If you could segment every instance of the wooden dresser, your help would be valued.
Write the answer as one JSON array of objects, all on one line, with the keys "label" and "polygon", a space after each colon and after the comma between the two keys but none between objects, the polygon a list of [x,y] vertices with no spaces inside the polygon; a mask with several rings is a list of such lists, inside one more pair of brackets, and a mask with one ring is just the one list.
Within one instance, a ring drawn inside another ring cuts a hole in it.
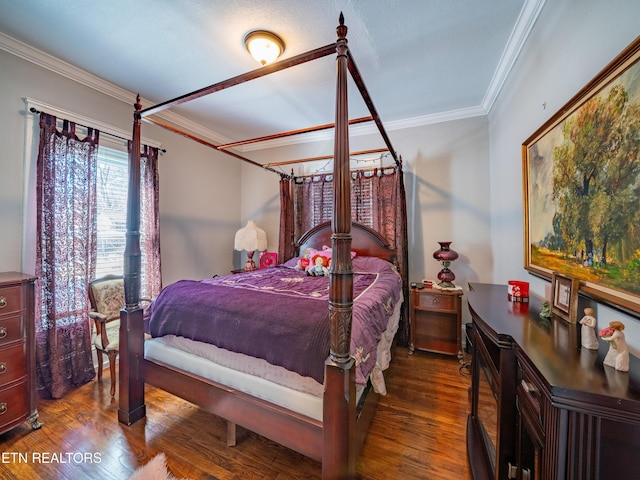
[{"label": "wooden dresser", "polygon": [[26,421],[35,429],[40,428],[35,398],[35,358],[34,317],[34,289],[35,277],[16,272],[0,272],[0,435]]},{"label": "wooden dresser", "polygon": [[472,404],[467,426],[467,445],[470,468],[474,479],[562,480],[637,479],[640,454],[640,359],[630,356],[630,372],[620,372],[602,364],[609,345],[601,340],[599,352],[580,348],[580,325],[569,323],[559,318],[544,319],[539,316],[542,301],[532,295],[529,303],[517,303],[507,300],[507,285],[471,284],[467,298],[473,321]]}]

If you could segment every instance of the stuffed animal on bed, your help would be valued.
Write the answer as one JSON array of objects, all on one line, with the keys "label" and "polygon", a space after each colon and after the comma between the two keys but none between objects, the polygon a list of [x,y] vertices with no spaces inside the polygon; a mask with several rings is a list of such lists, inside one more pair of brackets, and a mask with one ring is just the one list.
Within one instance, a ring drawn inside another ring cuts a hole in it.
[{"label": "stuffed animal on bed", "polygon": [[312,264],[307,267],[305,271],[306,271],[307,275],[316,276],[324,276],[329,274],[328,266],[330,260],[325,256],[317,254],[312,258]]},{"label": "stuffed animal on bed", "polygon": [[306,249],[303,256],[299,258],[294,268],[298,270],[306,271],[306,270],[311,264],[311,252],[310,254],[311,249]]}]

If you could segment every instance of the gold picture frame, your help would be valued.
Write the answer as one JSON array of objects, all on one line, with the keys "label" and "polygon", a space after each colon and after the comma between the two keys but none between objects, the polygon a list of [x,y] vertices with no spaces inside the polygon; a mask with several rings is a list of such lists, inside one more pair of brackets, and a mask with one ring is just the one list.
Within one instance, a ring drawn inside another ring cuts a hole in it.
[{"label": "gold picture frame", "polygon": [[524,268],[534,275],[551,280],[552,272],[559,272],[580,279],[580,292],[597,300],[638,315],[640,311],[640,231],[636,226],[640,223],[640,212],[637,207],[640,200],[640,158],[636,153],[640,147],[640,124],[637,120],[640,110],[640,36],[522,144],[524,205]]},{"label": "gold picture frame", "polygon": [[577,308],[578,298],[579,280],[575,278],[569,277],[553,271],[552,277],[551,290],[551,298],[552,314],[561,318],[568,322],[573,324],[577,323]]}]

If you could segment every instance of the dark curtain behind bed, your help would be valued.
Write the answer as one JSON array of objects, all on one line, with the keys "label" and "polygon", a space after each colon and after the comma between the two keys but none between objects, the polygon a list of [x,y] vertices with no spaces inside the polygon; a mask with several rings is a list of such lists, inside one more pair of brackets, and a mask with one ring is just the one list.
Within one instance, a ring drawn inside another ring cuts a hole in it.
[{"label": "dark curtain behind bed", "polygon": [[[402,167],[389,167],[388,168],[353,171],[351,179],[351,191],[352,221],[366,225],[381,233],[398,252],[398,268],[403,280],[405,302],[398,332],[396,338],[399,345],[407,346],[409,341],[408,300],[408,268],[406,199]],[[297,239],[305,232],[316,225],[332,219],[333,203],[333,176],[329,174],[295,177],[295,180],[282,179],[280,184],[281,202],[280,258],[284,261],[292,257],[294,252],[292,239]]]},{"label": "dark curtain behind bed", "polygon": [[278,257],[283,262],[293,257],[294,253],[294,215],[293,192],[293,177],[282,176],[279,184],[280,188],[280,203],[281,207],[280,216],[280,223]]}]

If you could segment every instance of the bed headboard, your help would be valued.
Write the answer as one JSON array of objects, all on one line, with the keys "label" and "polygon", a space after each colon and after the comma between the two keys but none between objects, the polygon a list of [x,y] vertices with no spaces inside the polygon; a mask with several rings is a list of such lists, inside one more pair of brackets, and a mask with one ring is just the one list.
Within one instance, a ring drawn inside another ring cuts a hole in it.
[{"label": "bed headboard", "polygon": [[[351,226],[351,233],[352,241],[351,250],[356,252],[358,256],[368,256],[381,258],[395,264],[397,259],[397,253],[396,249],[391,247],[385,238],[380,234],[371,228],[361,224],[353,222]],[[307,248],[312,248],[320,250],[324,246],[332,246],[332,229],[331,222],[327,221],[316,226],[304,233],[295,245],[296,257]]]}]

